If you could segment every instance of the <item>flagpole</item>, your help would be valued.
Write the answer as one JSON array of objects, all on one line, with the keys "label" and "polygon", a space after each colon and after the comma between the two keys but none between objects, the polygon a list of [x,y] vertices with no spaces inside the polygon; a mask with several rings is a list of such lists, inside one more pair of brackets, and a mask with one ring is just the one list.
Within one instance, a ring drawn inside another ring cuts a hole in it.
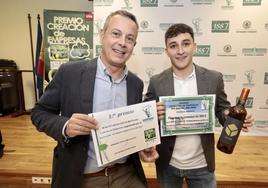
[{"label": "flagpole", "polygon": [[[34,64],[34,59],[33,46],[32,33],[31,20],[31,16],[28,12],[29,31],[30,35],[31,54],[32,60],[33,79],[34,81],[34,90],[35,98],[35,102],[37,102],[37,93],[36,88],[37,90],[36,83],[35,71]],[[39,13],[37,19],[39,20],[40,18]]]}]

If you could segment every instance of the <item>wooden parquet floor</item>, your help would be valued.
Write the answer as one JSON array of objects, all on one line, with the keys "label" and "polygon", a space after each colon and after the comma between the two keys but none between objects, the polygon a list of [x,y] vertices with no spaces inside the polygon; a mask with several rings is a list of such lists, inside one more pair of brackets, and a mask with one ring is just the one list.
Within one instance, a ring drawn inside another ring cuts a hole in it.
[{"label": "wooden parquet floor", "polygon": [[[11,116],[0,117],[0,128],[5,146],[3,156],[0,160],[0,188],[24,188],[50,187],[49,184],[32,184],[32,177],[51,177],[51,162],[53,149],[56,143],[54,140],[44,134],[37,131],[31,123],[29,114],[14,118],[10,117]],[[237,145],[233,154],[231,155],[224,154],[219,151],[216,151],[216,175],[218,186],[220,188],[242,188],[264,187],[268,188],[268,137],[261,137],[243,136],[239,138]],[[155,180],[155,169],[154,164],[147,163],[143,165],[151,187],[159,187]],[[216,135],[216,139],[218,139],[218,135]]]}]

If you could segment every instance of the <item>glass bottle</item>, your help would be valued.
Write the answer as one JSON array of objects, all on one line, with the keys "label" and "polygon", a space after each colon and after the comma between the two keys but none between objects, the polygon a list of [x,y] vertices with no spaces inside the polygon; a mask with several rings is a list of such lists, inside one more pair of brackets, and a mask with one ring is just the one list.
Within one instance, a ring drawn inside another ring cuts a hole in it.
[{"label": "glass bottle", "polygon": [[229,108],[229,113],[224,124],[224,126],[220,136],[217,144],[217,148],[221,151],[225,153],[230,154],[232,153],[235,147],[236,143],[241,131],[247,112],[245,106],[246,101],[248,97],[250,91],[251,90],[247,88],[243,88],[240,95],[239,99],[236,105]]}]

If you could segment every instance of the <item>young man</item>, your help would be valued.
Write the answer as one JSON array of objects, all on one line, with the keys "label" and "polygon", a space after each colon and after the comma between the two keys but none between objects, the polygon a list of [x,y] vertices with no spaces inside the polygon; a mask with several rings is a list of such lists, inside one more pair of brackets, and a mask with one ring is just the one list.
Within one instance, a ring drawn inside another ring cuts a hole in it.
[{"label": "young man", "polygon": [[87,115],[87,114],[138,103],[142,101],[143,82],[126,68],[126,62],[131,55],[136,42],[138,31],[138,25],[135,16],[126,11],[117,11],[110,14],[107,18],[100,36],[100,40],[102,47],[102,51],[100,57],[89,61],[83,61],[71,63],[67,63],[61,66],[52,80],[47,87],[45,93],[35,106],[32,112],[32,121],[39,131],[44,132],[48,135],[56,140],[58,144],[54,150],[52,177],[52,188],[102,188],[109,187],[142,188],[146,187],[146,179],[137,153],[131,155],[120,159],[104,167],[98,167],[91,134],[91,129],[97,129],[98,125],[95,119]]},{"label": "young man", "polygon": [[[145,101],[152,100],[159,100],[159,96],[174,96],[210,94],[216,94],[215,114],[222,124],[230,104],[227,100],[227,96],[224,90],[224,83],[221,73],[201,67],[193,63],[193,55],[196,49],[196,45],[194,41],[194,36],[192,28],[184,24],[175,24],[168,29],[165,34],[166,52],[170,59],[171,63],[171,68],[166,69],[161,73],[152,77],[149,84],[147,92],[145,96]],[[189,188],[216,188],[216,182],[214,174],[215,166],[215,161],[214,134],[202,134],[198,135],[186,135],[162,137],[161,144],[156,147],[159,154],[159,158],[156,162],[157,173],[157,177],[163,188],[178,188],[182,187],[184,177]],[[158,111],[159,119],[162,119],[165,112],[164,104],[158,101]],[[252,126],[253,119],[251,115],[248,115],[245,122],[245,132],[247,127]]]}]

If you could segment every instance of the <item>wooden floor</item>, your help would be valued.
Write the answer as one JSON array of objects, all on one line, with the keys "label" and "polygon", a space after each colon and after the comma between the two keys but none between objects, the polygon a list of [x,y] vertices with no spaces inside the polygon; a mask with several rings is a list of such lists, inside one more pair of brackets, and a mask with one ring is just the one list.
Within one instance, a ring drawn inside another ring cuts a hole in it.
[{"label": "wooden floor", "polygon": [[[16,118],[8,117],[10,116],[0,117],[0,128],[5,146],[3,156],[0,160],[0,188],[35,188],[50,187],[49,183],[51,175],[51,163],[53,147],[55,146],[55,141],[41,132],[40,134],[31,123],[29,115],[25,115]],[[237,145],[233,154],[229,155],[216,151],[216,175],[218,188],[255,188],[263,187],[268,188],[268,137],[248,137],[244,136],[239,138]],[[147,164],[143,164],[151,188],[157,188],[159,186],[155,180],[155,169],[154,164]],[[216,134],[216,139],[219,137]]]}]

